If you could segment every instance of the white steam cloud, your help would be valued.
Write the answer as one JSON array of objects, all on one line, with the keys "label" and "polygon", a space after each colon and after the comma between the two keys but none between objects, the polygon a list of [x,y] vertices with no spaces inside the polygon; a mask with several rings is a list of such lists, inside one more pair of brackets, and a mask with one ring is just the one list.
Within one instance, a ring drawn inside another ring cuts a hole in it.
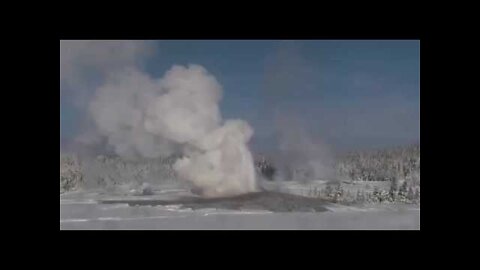
[{"label": "white steam cloud", "polygon": [[293,179],[301,181],[308,181],[316,179],[331,179],[335,178],[334,161],[327,145],[319,139],[314,137],[306,128],[305,124],[297,118],[293,117],[291,118],[283,118],[278,120],[281,125],[279,125],[279,143],[280,159],[287,159],[285,160],[280,160],[284,167],[288,167],[287,174],[282,176],[288,179]]},{"label": "white steam cloud", "polygon": [[[61,106],[68,108],[70,116],[74,115],[75,122],[75,126],[70,128],[69,133],[73,133],[67,144],[62,146],[69,148],[74,148],[76,152],[82,152],[94,150],[91,146],[100,143],[101,139],[98,135],[96,128],[88,113],[88,107],[98,87],[103,84],[106,77],[110,74],[124,69],[127,67],[141,68],[149,56],[154,55],[156,53],[153,41],[129,40],[60,40],[60,84]],[[65,113],[62,109],[60,113]],[[73,139],[72,135],[77,135]]]},{"label": "white steam cloud", "polygon": [[160,79],[155,79],[135,68],[129,67],[119,71],[112,72],[108,77],[105,84],[97,90],[88,108],[100,134],[108,139],[108,144],[114,147],[116,153],[123,157],[133,159],[141,157],[148,158],[155,158],[181,152],[183,157],[174,164],[174,168],[180,179],[187,181],[204,196],[211,197],[227,196],[256,191],[255,174],[252,155],[246,145],[253,134],[253,129],[243,120],[231,120],[223,121],[218,107],[222,94],[222,88],[215,78],[200,65],[189,65],[188,67],[174,66]]},{"label": "white steam cloud", "polygon": [[264,107],[264,114],[270,116],[270,121],[274,124],[275,136],[279,147],[274,154],[275,163],[279,168],[276,179],[281,180],[288,180],[309,181],[317,179],[331,179],[336,177],[330,148],[316,135],[308,127],[306,118],[319,117],[310,115],[305,118],[306,113],[302,112],[303,108],[294,106],[298,96],[311,91],[314,79],[314,70],[308,63],[301,53],[300,49],[294,41],[286,41],[281,43],[277,50],[267,59],[265,71],[264,99],[266,103]]},{"label": "white steam cloud", "polygon": [[89,40],[62,40],[60,43],[60,82],[65,85],[60,90],[66,89],[78,90],[79,87],[83,87],[90,81],[87,77],[90,75],[99,76],[103,76],[104,74],[126,66],[137,66],[141,64],[143,60],[154,52],[154,50],[151,42],[141,41]]},{"label": "white steam cloud", "polygon": [[246,144],[253,134],[252,128],[243,120],[231,120],[223,121],[218,106],[222,96],[222,88],[215,78],[199,65],[174,66],[161,78],[152,78],[141,69],[146,59],[155,52],[153,42],[146,41],[60,41],[60,76],[61,94],[64,100],[72,100],[80,113],[88,112],[81,117],[83,133],[75,140],[83,145],[99,144],[101,138],[105,138],[107,144],[111,146],[118,155],[126,159],[148,158],[153,159],[180,153],[182,157],[173,166],[179,178],[189,183],[202,195],[210,197],[234,195],[257,190],[252,156]]}]

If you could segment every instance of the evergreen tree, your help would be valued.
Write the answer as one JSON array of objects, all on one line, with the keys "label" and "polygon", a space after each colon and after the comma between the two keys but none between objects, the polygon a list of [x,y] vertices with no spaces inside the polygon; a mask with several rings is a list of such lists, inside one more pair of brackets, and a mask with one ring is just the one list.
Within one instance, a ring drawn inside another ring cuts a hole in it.
[{"label": "evergreen tree", "polygon": [[412,202],[413,202],[415,198],[415,194],[413,188],[411,187],[409,187],[407,195],[407,199]]},{"label": "evergreen tree", "polygon": [[374,190],[371,197],[372,197],[372,201],[374,202],[378,202],[379,200],[380,195],[380,191],[377,185],[376,187],[375,185]]},{"label": "evergreen tree", "polygon": [[416,203],[420,203],[420,188],[416,188],[415,193],[415,201]]},{"label": "evergreen tree", "polygon": [[398,191],[399,195],[406,196],[408,191],[408,186],[407,181],[403,181],[402,185],[400,186],[400,190]]},{"label": "evergreen tree", "polygon": [[397,194],[398,190],[398,183],[397,179],[394,179],[391,184],[389,194],[389,198],[391,201],[395,201],[396,199]]},{"label": "evergreen tree", "polygon": [[399,196],[402,201],[404,201],[407,197],[408,189],[408,185],[406,181],[404,181],[401,186],[398,193],[398,198]]}]

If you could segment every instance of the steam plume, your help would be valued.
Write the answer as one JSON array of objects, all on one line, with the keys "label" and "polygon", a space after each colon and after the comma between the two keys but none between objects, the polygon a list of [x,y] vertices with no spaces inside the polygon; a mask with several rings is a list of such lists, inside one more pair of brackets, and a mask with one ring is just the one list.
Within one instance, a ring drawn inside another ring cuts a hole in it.
[{"label": "steam plume", "polygon": [[275,155],[275,162],[279,169],[277,173],[277,180],[295,180],[306,181],[316,179],[328,179],[334,176],[333,164],[329,148],[311,133],[303,119],[302,108],[295,107],[296,98],[309,91],[316,91],[312,87],[313,76],[314,72],[300,52],[300,49],[295,42],[287,41],[281,43],[276,52],[269,57],[266,65],[265,72],[264,99],[266,103],[264,107],[269,118],[274,125],[275,135],[278,145],[278,151]]},{"label": "steam plume", "polygon": [[111,74],[104,85],[99,88],[89,106],[90,113],[100,134],[108,139],[108,143],[114,147],[116,153],[123,157],[133,159],[141,157],[146,158],[155,158],[169,155],[180,151],[184,156],[174,164],[174,168],[180,178],[192,184],[198,192],[207,197],[213,197],[233,195],[254,191],[256,187],[252,156],[246,144],[254,133],[249,124],[241,120],[228,120],[223,123],[218,105],[222,94],[222,88],[215,78],[200,65],[189,65],[188,67],[174,66],[160,79],[156,79],[134,68],[127,68]]}]

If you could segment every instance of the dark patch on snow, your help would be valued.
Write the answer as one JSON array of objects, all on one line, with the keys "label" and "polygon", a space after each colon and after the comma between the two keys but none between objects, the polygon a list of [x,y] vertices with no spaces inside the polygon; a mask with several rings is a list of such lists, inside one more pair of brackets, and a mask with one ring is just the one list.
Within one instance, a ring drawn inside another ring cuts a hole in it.
[{"label": "dark patch on snow", "polygon": [[237,196],[220,198],[199,198],[187,197],[174,200],[106,200],[100,202],[106,204],[127,203],[131,206],[137,206],[178,205],[182,205],[182,208],[201,209],[210,208],[234,210],[265,210],[275,212],[323,212],[329,210],[324,206],[330,204],[326,201],[321,199],[304,197],[296,195],[276,192],[257,192]]}]

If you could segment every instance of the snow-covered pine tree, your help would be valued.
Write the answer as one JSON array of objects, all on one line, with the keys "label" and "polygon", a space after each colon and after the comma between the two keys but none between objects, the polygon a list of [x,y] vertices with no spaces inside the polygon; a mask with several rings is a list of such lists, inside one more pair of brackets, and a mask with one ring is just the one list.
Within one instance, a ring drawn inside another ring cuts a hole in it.
[{"label": "snow-covered pine tree", "polygon": [[411,186],[408,188],[407,199],[411,202],[413,202],[415,198],[415,194],[413,188]]},{"label": "snow-covered pine tree", "polygon": [[415,190],[415,203],[419,204],[420,202],[420,189],[418,186]]},{"label": "snow-covered pine tree", "polygon": [[393,202],[394,201],[395,201],[397,196],[398,190],[398,179],[396,178],[392,179],[392,180],[389,192],[389,200]]},{"label": "snow-covered pine tree", "polygon": [[375,186],[373,192],[372,191],[370,198],[372,203],[373,202],[377,202],[378,200],[379,190],[377,186]]},{"label": "snow-covered pine tree", "polygon": [[404,181],[401,186],[398,193],[398,197],[399,201],[405,202],[407,201],[408,187],[408,183],[405,181]]}]

